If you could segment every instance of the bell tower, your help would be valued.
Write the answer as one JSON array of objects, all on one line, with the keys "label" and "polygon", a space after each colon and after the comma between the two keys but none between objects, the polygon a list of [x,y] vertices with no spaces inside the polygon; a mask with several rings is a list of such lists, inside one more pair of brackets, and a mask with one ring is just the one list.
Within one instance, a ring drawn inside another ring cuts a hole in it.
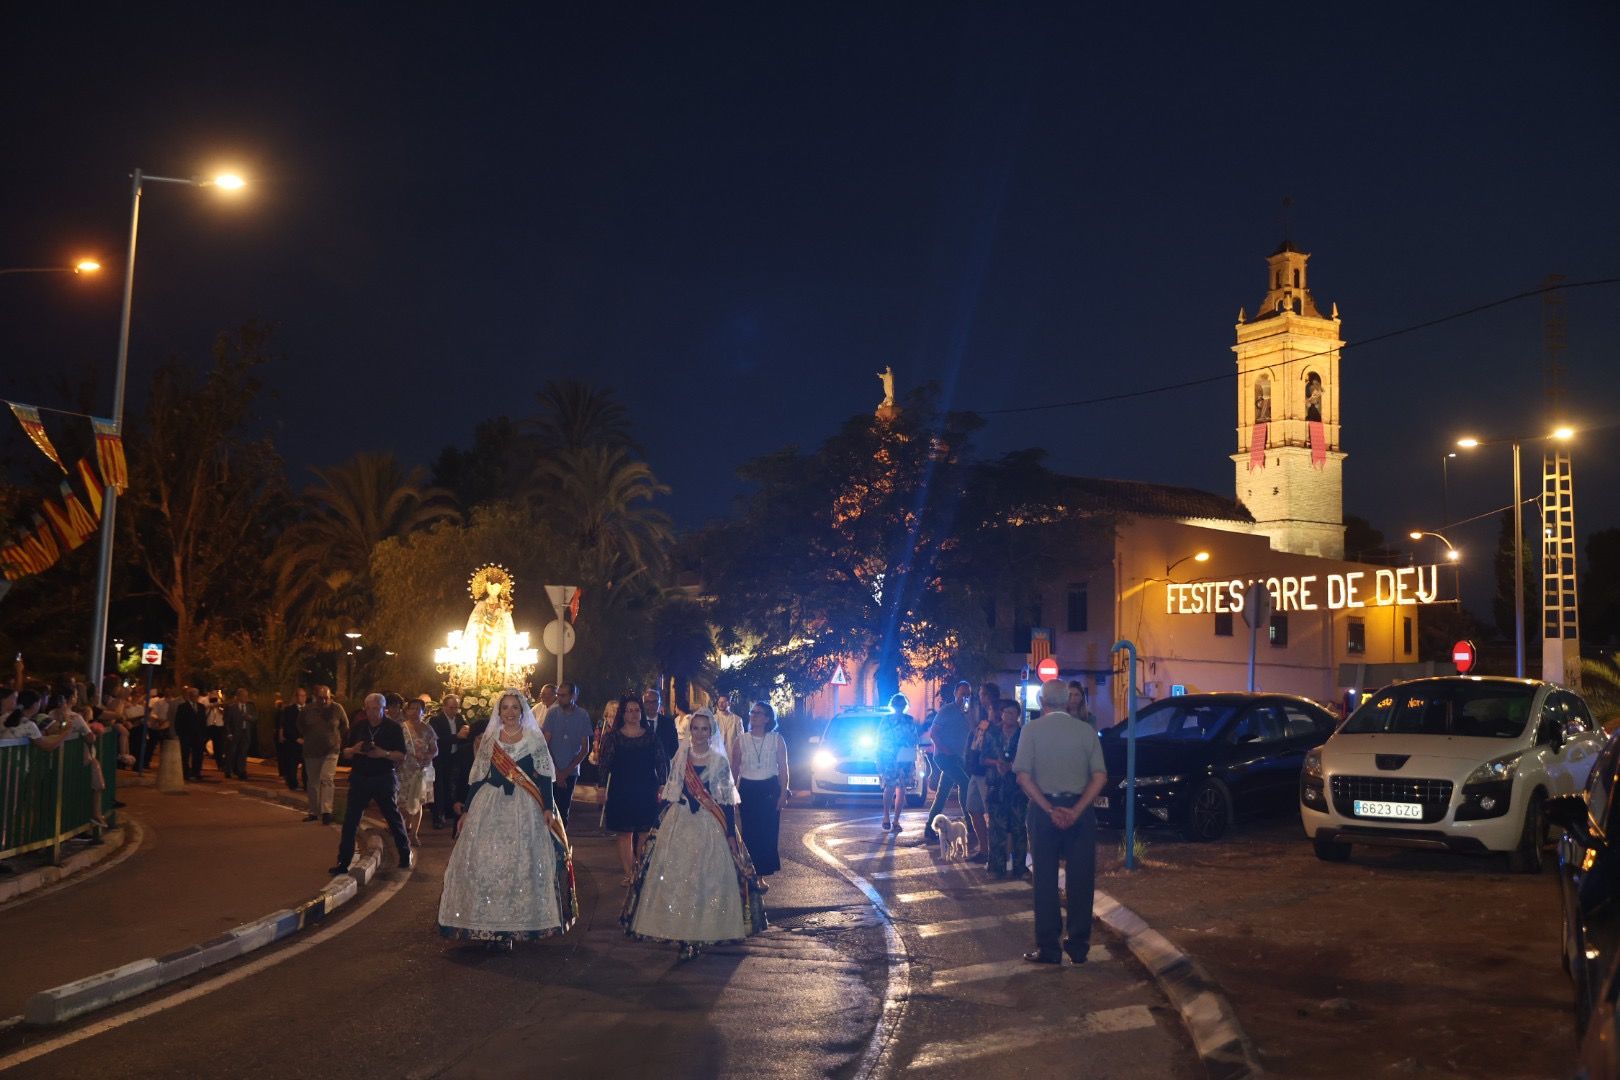
[{"label": "bell tower", "polygon": [[1267,291],[1253,320],[1240,310],[1236,327],[1237,397],[1237,453],[1233,454],[1236,495],[1256,519],[1256,531],[1268,536],[1275,550],[1333,558],[1343,558],[1342,463],[1339,376],[1342,343],[1337,305],[1324,318],[1308,286],[1308,256],[1286,240],[1267,258]]}]

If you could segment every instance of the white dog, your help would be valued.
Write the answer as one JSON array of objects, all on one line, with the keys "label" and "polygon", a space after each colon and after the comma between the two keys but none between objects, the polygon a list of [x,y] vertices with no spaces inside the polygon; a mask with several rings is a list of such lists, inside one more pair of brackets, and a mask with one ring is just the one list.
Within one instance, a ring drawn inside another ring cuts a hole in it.
[{"label": "white dog", "polygon": [[941,813],[932,820],[931,827],[938,837],[940,857],[949,860],[966,860],[968,856],[968,834],[966,824]]}]

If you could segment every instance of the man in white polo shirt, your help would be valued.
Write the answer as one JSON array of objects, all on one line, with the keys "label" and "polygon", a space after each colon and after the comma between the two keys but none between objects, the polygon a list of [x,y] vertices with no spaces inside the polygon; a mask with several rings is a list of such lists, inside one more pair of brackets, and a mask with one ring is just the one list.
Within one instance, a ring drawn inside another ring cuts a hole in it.
[{"label": "man in white polo shirt", "polygon": [[[1058,679],[1041,686],[1041,714],[1024,726],[1013,765],[1019,784],[1030,800],[1027,819],[1033,872],[1036,949],[1023,955],[1031,963],[1061,964],[1064,952],[1076,965],[1087,961],[1094,895],[1096,822],[1091,807],[1107,782],[1107,772],[1096,728],[1065,711],[1069,689]],[[1063,938],[1063,922],[1059,909],[1058,860],[1066,863],[1067,937]]]}]

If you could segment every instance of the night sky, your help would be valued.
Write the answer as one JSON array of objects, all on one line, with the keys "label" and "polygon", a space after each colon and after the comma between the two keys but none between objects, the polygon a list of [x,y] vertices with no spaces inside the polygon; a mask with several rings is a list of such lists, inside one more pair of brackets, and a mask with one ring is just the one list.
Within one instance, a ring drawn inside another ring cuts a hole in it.
[{"label": "night sky", "polygon": [[[253,186],[235,201],[178,186],[147,189],[136,283],[131,392],[170,354],[201,356],[215,333],[255,316],[275,324],[285,360],[263,409],[301,486],[306,467],[381,448],[424,464],[495,412],[523,412],[545,380],[572,376],[611,386],[633,410],[651,465],[675,489],[667,509],[686,527],[727,512],[739,462],[787,443],[813,444],[880,397],[875,372],[892,363],[901,389],[938,379],[953,406],[981,410],[1095,396],[1233,372],[1233,321],[1264,295],[1264,258],[1281,240],[1284,196],[1322,308],[1337,301],[1351,342],[1533,288],[1550,272],[1576,281],[1620,276],[1620,17],[1609,3],[1555,5],[1152,7],[915,4],[451,6],[46,6],[8,14],[0,66],[7,121],[0,133],[0,266],[42,265],[94,251],[109,267],[99,283],[49,275],[0,277],[0,397],[56,393],[33,373],[56,367],[99,379],[109,409],[130,168],[187,176],[232,164]],[[1440,456],[1456,434],[1544,431],[1541,304],[1534,299],[1343,354],[1346,508],[1394,535],[1440,524]],[[991,418],[985,451],[1044,445],[1057,470],[1232,490],[1234,389],[1222,382],[1113,404]],[[1620,286],[1567,293],[1569,420],[1590,427],[1619,421]],[[1620,430],[1584,435],[1575,454],[1580,531],[1620,525]],[[1456,463],[1448,500],[1453,521],[1509,502],[1507,452]],[[1491,520],[1452,537],[1471,552],[1495,544]],[[1464,580],[1478,609],[1489,586]]]}]

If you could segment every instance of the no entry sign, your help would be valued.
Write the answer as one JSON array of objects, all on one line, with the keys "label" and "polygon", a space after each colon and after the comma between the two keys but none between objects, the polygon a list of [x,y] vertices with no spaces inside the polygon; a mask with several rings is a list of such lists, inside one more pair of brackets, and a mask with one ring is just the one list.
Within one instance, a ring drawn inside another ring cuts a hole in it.
[{"label": "no entry sign", "polygon": [[157,666],[162,665],[163,645],[154,643],[146,643],[142,645],[141,656],[141,664],[151,666]]},{"label": "no entry sign", "polygon": [[1059,665],[1055,658],[1049,656],[1040,661],[1036,669],[1039,680],[1044,683],[1059,678]]},{"label": "no entry sign", "polygon": [[1474,643],[1468,640],[1460,640],[1455,643],[1452,649],[1452,658],[1459,674],[1467,674],[1473,669],[1477,661],[1477,651]]}]

